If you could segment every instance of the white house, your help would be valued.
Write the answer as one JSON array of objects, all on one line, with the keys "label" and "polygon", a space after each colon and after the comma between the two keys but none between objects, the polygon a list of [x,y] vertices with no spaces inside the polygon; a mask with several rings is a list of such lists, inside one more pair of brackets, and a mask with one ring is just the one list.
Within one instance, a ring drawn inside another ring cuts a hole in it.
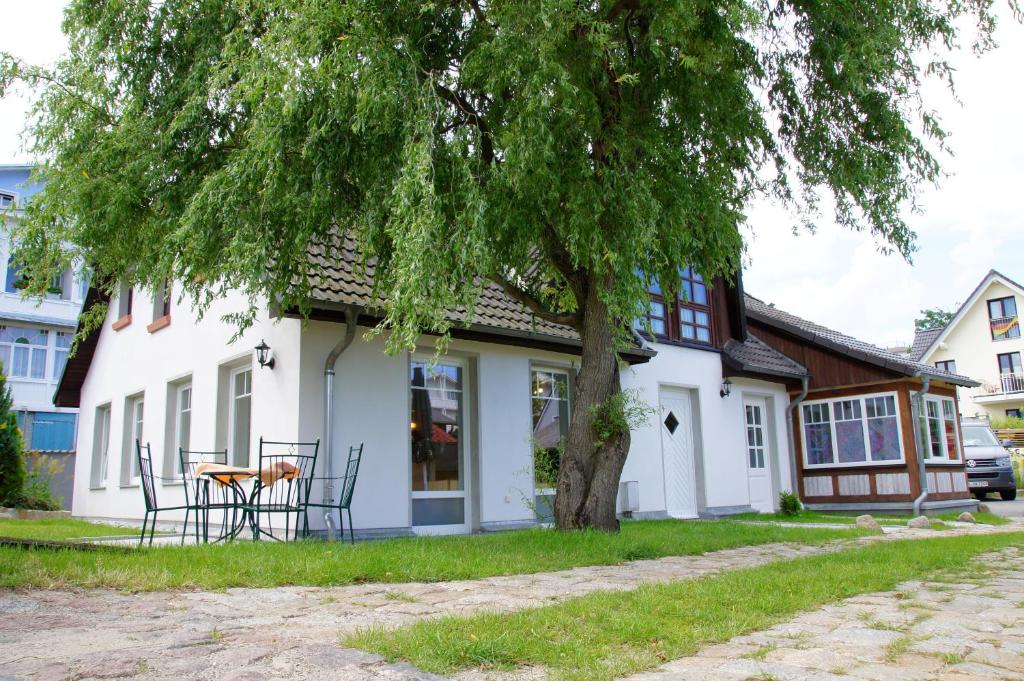
[{"label": "white house", "polygon": [[990,270],[944,328],[917,331],[911,353],[919,361],[975,378],[981,382],[980,387],[960,390],[961,413],[966,416],[1003,417],[1024,415],[1024,369],[1021,364],[1024,345],[1017,311],[1024,302],[1024,287],[995,270]]},{"label": "white house", "polygon": [[4,287],[0,293],[0,361],[7,376],[19,422],[28,450],[49,452],[67,463],[52,484],[70,508],[77,412],[75,408],[54,407],[53,396],[67,358],[78,317],[88,286],[88,277],[79,269],[68,269],[51,282],[51,288],[42,300],[22,298],[23,280],[11,259],[10,226],[21,217],[25,203],[43,186],[31,178],[32,165],[0,165],[0,267]]}]

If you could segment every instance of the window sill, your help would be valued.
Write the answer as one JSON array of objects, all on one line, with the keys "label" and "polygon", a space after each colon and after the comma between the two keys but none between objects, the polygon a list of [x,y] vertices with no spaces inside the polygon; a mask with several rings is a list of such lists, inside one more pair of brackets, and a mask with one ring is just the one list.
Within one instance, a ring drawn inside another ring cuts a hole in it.
[{"label": "window sill", "polygon": [[92,485],[89,487],[89,491],[105,491],[107,488],[105,484],[104,485],[100,485],[98,486]]},{"label": "window sill", "polygon": [[136,482],[137,483],[121,483],[120,486],[121,489],[126,489],[139,488],[140,484]]},{"label": "window sill", "polygon": [[165,315],[156,319],[146,327],[148,332],[152,334],[170,325],[171,321],[170,315]]},{"label": "window sill", "polygon": [[804,464],[803,469],[805,472],[812,471],[839,471],[853,469],[867,469],[906,466],[905,460],[898,460],[896,461],[872,462],[838,463],[840,464],[820,464],[812,465]]},{"label": "window sill", "polygon": [[113,331],[118,331],[128,326],[132,323],[132,314],[127,314],[112,323],[111,327]]},{"label": "window sill", "polygon": [[175,480],[166,480],[162,481],[162,487],[172,487],[179,486],[177,487],[183,486],[183,482],[180,478]]},{"label": "window sill", "polygon": [[965,466],[964,462],[959,460],[950,461],[946,460],[926,460],[925,463],[926,466],[943,466],[947,467],[952,466]]}]

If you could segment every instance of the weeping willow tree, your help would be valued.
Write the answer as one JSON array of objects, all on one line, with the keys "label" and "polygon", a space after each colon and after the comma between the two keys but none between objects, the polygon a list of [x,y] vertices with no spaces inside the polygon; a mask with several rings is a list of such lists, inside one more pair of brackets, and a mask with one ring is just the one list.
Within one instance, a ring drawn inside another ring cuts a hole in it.
[{"label": "weeping willow tree", "polygon": [[425,331],[445,339],[452,325],[444,311],[459,307],[472,311],[484,282],[495,282],[540,319],[573,327],[583,341],[569,430],[558,478],[555,512],[558,527],[616,529],[615,493],[630,441],[630,405],[621,392],[617,354],[630,341],[629,321],[641,315],[654,277],[671,297],[686,265],[709,277],[733,275],[739,266],[746,205],[765,196],[789,206],[797,225],[819,219],[819,197],[828,199],[828,218],[857,230],[871,230],[885,247],[909,257],[915,238],[901,214],[922,184],[936,180],[945,132],[919,95],[924,79],[949,79],[948,52],[959,47],[958,27],[968,21],[976,51],[991,48],[995,19],[988,0],[433,0],[71,0],[64,21],[70,52],[51,70],[4,57],[0,86],[26,81],[39,93],[30,131],[47,183],[17,227],[18,256],[36,291],[72,260],[85,261],[111,293],[117,281],[153,287],[172,277],[200,312],[227,289],[245,292],[249,305],[230,318],[244,328],[268,299],[307,313],[310,308],[308,246],[347,229],[366,258],[377,258],[375,285],[389,351],[408,350]]}]

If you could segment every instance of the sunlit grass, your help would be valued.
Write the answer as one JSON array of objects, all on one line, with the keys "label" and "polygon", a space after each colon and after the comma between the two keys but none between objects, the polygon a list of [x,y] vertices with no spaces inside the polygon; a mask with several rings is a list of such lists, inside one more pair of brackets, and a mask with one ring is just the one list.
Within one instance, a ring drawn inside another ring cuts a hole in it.
[{"label": "sunlit grass", "polygon": [[0,537],[25,538],[44,540],[67,540],[88,537],[139,534],[139,529],[120,527],[111,525],[89,522],[83,520],[67,518],[53,518],[24,520],[5,518],[0,518]]},{"label": "sunlit grass", "polygon": [[[941,572],[955,574],[969,566],[978,554],[1010,546],[1024,546],[1024,533],[1008,533],[882,543],[727,572],[697,580],[646,586],[627,592],[600,592],[545,607],[510,613],[492,613],[427,620],[395,630],[367,629],[342,639],[341,644],[378,653],[391,660],[408,660],[421,670],[444,674],[475,668],[507,670],[528,666],[545,666],[554,679],[611,679],[658,666],[666,661],[694,654],[702,646],[771,627],[799,613],[861,593],[890,590],[903,581]],[[908,642],[901,640],[885,651],[895,659],[905,652]]]},{"label": "sunlit grass", "polygon": [[834,539],[864,536],[860,530],[792,527],[724,521],[662,521],[623,522],[621,533],[583,532],[565,533],[544,529],[464,536],[403,538],[347,544],[308,540],[294,543],[246,542],[199,546],[164,546],[118,553],[0,547],[0,587],[102,587],[126,590],[151,590],[183,588],[269,587],[283,585],[339,585],[366,582],[438,581],[557,570],[586,565],[605,565],[677,555],[691,555],[736,547],[778,542],[820,543]]},{"label": "sunlit grass", "polygon": [[[853,524],[858,516],[847,513],[831,513],[808,510],[801,510],[797,515],[789,516],[779,513],[746,513],[733,517],[738,520],[802,523]],[[977,523],[998,526],[1007,525],[1010,520],[992,513],[972,512]],[[910,515],[872,514],[874,518],[884,525],[900,526],[905,524],[910,519]],[[933,519],[945,521],[956,521],[960,513],[956,512],[929,515]]]}]

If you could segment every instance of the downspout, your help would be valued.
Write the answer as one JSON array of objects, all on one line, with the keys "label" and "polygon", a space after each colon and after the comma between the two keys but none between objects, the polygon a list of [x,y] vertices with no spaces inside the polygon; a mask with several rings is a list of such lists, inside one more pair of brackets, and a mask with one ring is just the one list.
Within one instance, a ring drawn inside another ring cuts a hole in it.
[{"label": "downspout", "polygon": [[794,494],[798,494],[799,489],[797,471],[797,453],[795,443],[795,436],[793,426],[793,415],[796,408],[806,398],[809,388],[809,376],[805,375],[801,379],[802,384],[801,391],[794,399],[790,401],[786,408],[786,425],[788,444],[791,455],[790,478],[791,476],[791,488]]},{"label": "downspout", "polygon": [[912,410],[915,418],[913,423],[915,447],[917,451],[920,487],[921,491],[918,497],[913,501],[913,514],[915,518],[921,514],[921,507],[928,495],[926,469],[921,429],[921,417],[925,414],[921,408],[923,397],[929,392],[931,376],[924,375],[922,388],[912,394],[911,399]]},{"label": "downspout", "polygon": [[[334,414],[335,392],[335,364],[340,356],[354,340],[357,327],[358,313],[350,306],[346,306],[344,310],[346,328],[344,336],[332,349],[326,357],[324,371],[325,380],[323,441],[326,458],[326,470],[323,488],[323,504],[333,504],[334,488]],[[329,509],[324,515],[329,540],[334,540],[335,529],[332,515]]]}]

